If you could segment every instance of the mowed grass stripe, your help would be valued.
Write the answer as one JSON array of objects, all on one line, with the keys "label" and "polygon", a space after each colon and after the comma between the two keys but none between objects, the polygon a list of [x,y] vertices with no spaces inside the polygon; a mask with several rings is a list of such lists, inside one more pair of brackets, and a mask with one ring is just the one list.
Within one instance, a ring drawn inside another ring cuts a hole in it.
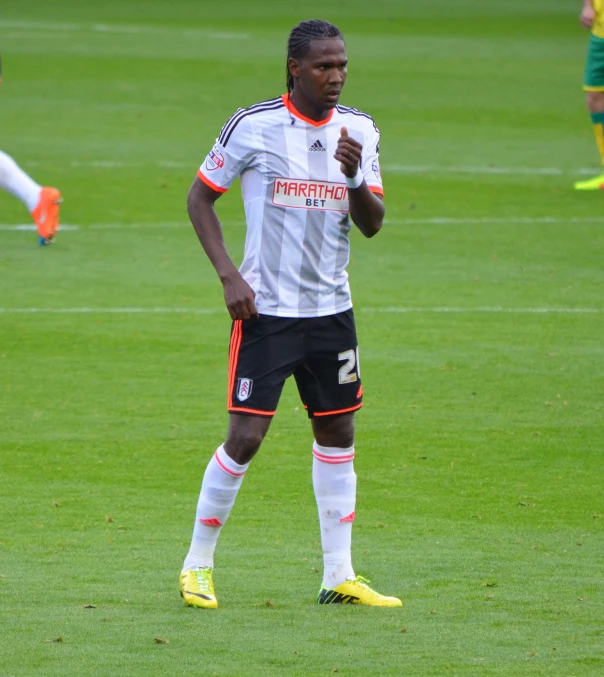
[{"label": "mowed grass stripe", "polygon": [[[596,167],[569,168],[529,166],[521,167],[508,167],[489,165],[476,166],[438,165],[410,165],[382,164],[380,168],[383,174],[421,175],[428,174],[439,175],[444,173],[449,174],[504,175],[529,177],[591,175],[597,172]],[[78,160],[68,159],[64,164],[69,167],[85,167],[110,170],[128,167],[142,167],[155,166],[159,168],[178,169],[193,168],[193,163],[173,160],[131,161],[112,159]],[[47,166],[47,161],[30,160],[27,165],[32,167]]]},{"label": "mowed grass stripe", "polygon": [[[36,39],[44,38],[55,39],[57,33],[67,32],[72,33],[115,33],[127,36],[138,35],[170,36],[176,39],[189,38],[197,39],[206,38],[221,40],[247,40],[251,37],[248,33],[215,31],[209,30],[170,28],[150,25],[119,25],[106,23],[89,25],[83,24],[36,21],[25,21],[5,19],[0,19],[0,28],[7,29],[4,33],[4,37],[15,37],[30,36],[31,32],[37,32]],[[24,30],[23,34],[15,32]],[[12,33],[11,29],[16,29]]]},{"label": "mowed grass stripe", "polygon": [[[434,313],[455,314],[476,313],[529,314],[562,314],[591,315],[604,313],[604,308],[521,308],[487,307],[468,308],[452,307],[436,307],[432,308],[418,307],[361,307],[359,312],[368,313],[402,314],[409,313]],[[106,308],[9,308],[0,308],[0,313],[5,314],[143,314],[201,314],[206,315],[227,313],[226,308],[144,308],[140,307]]]},{"label": "mowed grass stripe", "polygon": [[[421,218],[397,219],[385,218],[385,225],[425,225],[429,226],[452,225],[485,225],[526,224],[545,225],[550,224],[563,225],[604,223],[604,217],[595,216],[577,217],[571,216],[567,217],[551,216],[519,217],[515,216],[505,217],[452,217],[440,216]],[[93,230],[97,231],[108,230],[192,228],[191,224],[185,221],[156,223],[152,222],[138,223],[93,223],[83,226],[72,224],[61,224],[59,231]],[[31,224],[0,224],[0,231],[36,231],[36,226]],[[221,219],[222,226],[245,226],[245,222]]]}]

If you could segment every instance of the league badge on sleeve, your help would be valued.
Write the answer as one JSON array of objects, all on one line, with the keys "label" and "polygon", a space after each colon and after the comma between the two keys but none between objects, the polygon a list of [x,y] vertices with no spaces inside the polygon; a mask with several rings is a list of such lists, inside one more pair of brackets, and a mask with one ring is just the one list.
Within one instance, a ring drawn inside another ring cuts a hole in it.
[{"label": "league badge on sleeve", "polygon": [[237,397],[239,401],[245,401],[250,397],[252,392],[253,380],[246,378],[239,378],[237,386]]},{"label": "league badge on sleeve", "polygon": [[222,152],[221,147],[216,143],[206,158],[205,164],[206,170],[212,171],[220,169],[224,166],[225,162]]},{"label": "league badge on sleeve", "polygon": [[380,182],[380,184],[382,180],[380,167],[379,163],[376,159],[372,163],[372,169],[376,177]]}]

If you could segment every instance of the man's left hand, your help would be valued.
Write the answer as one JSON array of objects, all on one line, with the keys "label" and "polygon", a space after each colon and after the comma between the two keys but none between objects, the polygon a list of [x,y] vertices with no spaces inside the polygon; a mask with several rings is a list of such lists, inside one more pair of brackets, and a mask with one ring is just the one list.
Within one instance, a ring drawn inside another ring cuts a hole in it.
[{"label": "man's left hand", "polygon": [[334,158],[340,162],[340,168],[343,174],[350,178],[355,177],[359,169],[362,151],[362,145],[357,141],[348,135],[347,127],[342,127],[341,132]]}]

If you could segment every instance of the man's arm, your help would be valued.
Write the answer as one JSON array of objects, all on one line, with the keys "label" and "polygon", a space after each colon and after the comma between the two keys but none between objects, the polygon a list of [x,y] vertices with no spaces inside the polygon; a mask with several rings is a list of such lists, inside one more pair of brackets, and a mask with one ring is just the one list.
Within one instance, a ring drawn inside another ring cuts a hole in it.
[{"label": "man's arm", "polygon": [[587,29],[591,29],[595,18],[595,11],[593,5],[593,0],[583,0],[583,4],[582,9],[580,16],[580,23]]},{"label": "man's arm", "polygon": [[215,201],[220,197],[221,193],[212,189],[196,177],[189,191],[187,201],[188,214],[201,244],[217,273],[223,285],[225,302],[230,315],[233,320],[245,320],[259,316],[254,301],[255,293],[242,277],[230,257],[225,245],[219,220],[214,207]]},{"label": "man's arm", "polygon": [[[385,207],[381,197],[371,192],[364,179],[357,188],[348,187],[348,194],[351,218],[360,231],[368,238],[372,237],[381,229],[385,213]],[[362,151],[361,144],[349,136],[346,128],[342,127],[341,134],[334,157],[341,162],[340,168],[343,174],[350,179],[354,178],[360,170],[360,163]]]}]

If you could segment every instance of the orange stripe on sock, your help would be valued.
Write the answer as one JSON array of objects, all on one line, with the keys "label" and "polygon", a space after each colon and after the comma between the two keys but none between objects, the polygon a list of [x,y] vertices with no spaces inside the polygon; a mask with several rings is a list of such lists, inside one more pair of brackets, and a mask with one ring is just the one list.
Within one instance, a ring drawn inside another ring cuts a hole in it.
[{"label": "orange stripe on sock", "polygon": [[245,475],[246,471],[240,472],[242,473],[237,473],[230,470],[220,459],[217,452],[216,451],[215,456],[216,462],[223,471],[231,476],[236,477],[241,477]]},{"label": "orange stripe on sock", "polygon": [[337,456],[335,455],[328,455],[322,454],[313,448],[313,454],[319,461],[330,464],[340,464],[348,462],[353,461],[356,454],[353,452],[349,454]]}]

